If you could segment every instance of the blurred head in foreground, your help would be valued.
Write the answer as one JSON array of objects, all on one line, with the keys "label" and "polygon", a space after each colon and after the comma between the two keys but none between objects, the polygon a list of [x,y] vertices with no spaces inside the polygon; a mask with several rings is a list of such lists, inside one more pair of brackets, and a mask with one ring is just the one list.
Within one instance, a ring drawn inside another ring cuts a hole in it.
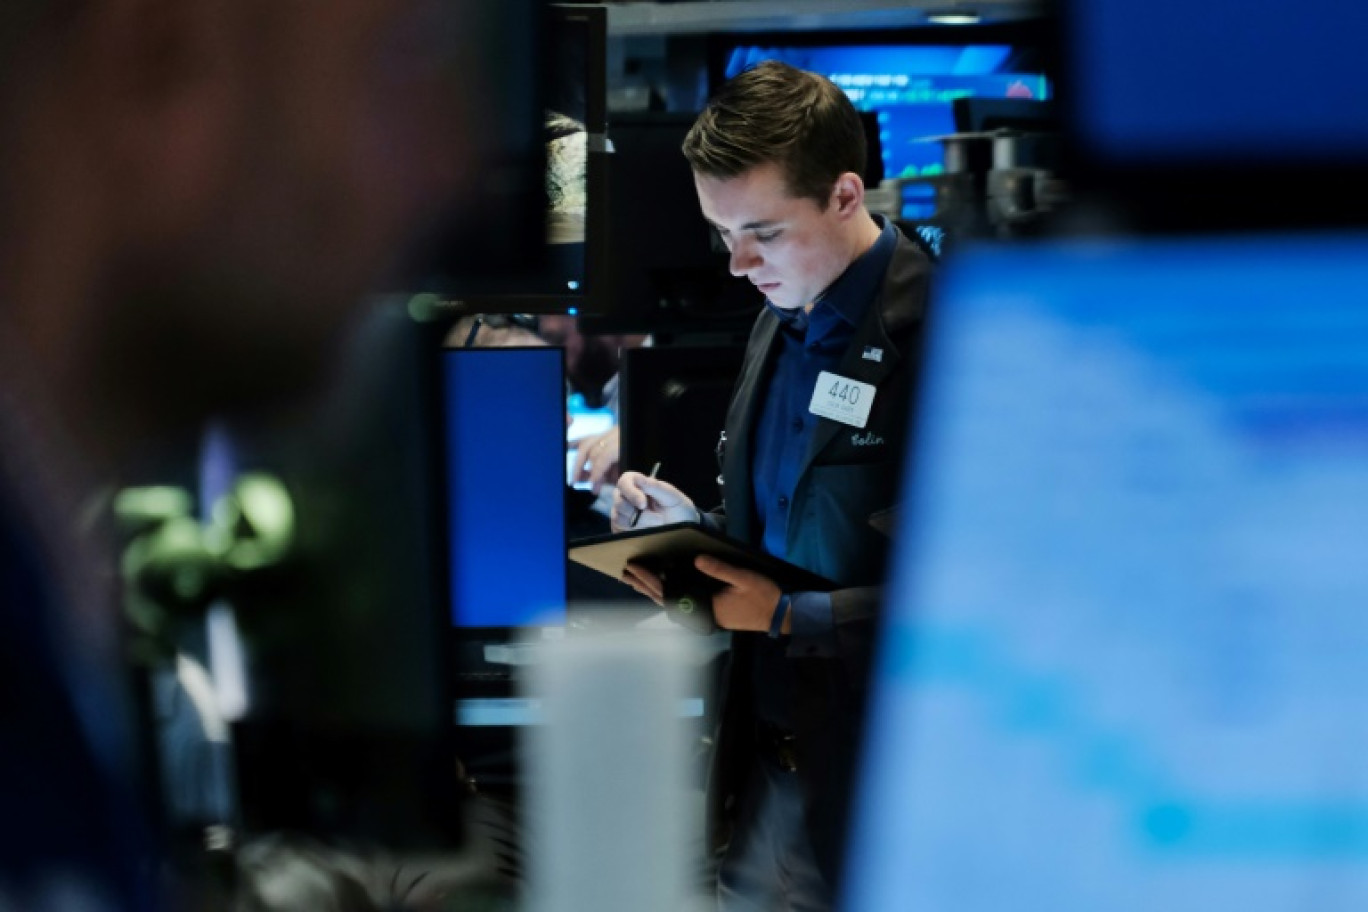
[{"label": "blurred head in foreground", "polygon": [[461,44],[479,37],[463,27],[466,0],[5,0],[0,6],[0,691],[9,696],[0,724],[0,811],[9,839],[0,839],[0,908],[150,908],[144,812],[136,798],[133,729],[116,642],[108,555],[74,532],[84,496],[166,440],[192,438],[206,417],[290,399],[320,376],[364,294],[402,253],[407,239],[459,197],[470,163],[465,142],[480,74]]},{"label": "blurred head in foreground", "polygon": [[0,332],[75,442],[98,456],[116,442],[212,411],[286,395],[316,375],[361,296],[391,263],[406,239],[454,195],[466,166],[459,137],[471,103],[458,70],[461,4],[380,0],[7,0],[0,22]]}]

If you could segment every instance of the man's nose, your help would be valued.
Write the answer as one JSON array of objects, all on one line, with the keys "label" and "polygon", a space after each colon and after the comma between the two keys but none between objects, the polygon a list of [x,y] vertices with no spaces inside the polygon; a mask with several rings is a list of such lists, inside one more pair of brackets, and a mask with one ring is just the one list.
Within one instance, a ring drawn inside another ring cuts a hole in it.
[{"label": "man's nose", "polygon": [[730,252],[730,258],[729,267],[732,274],[738,277],[744,276],[749,271],[759,265],[762,260],[750,242],[737,242]]}]

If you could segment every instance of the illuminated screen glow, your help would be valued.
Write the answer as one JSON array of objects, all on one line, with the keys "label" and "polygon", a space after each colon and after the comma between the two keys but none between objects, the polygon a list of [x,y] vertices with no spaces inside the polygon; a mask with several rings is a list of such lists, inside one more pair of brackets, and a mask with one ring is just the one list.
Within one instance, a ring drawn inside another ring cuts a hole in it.
[{"label": "illuminated screen glow", "polygon": [[1104,163],[1141,166],[1330,160],[1363,162],[1368,150],[1368,57],[1362,48],[1368,31],[1368,5],[1344,2],[1318,7],[1290,0],[1263,0],[1254,4],[1231,0],[1211,0],[1196,6],[1183,0],[1090,0],[1069,5],[1072,70],[1087,77],[1077,80],[1072,121],[1081,140]]},{"label": "illuminated screen glow", "polygon": [[851,849],[846,909],[1074,910],[1353,910],[1368,904],[1368,710],[1368,614],[1368,307],[1368,235],[1041,245],[963,250],[942,268],[927,352],[921,403],[871,711],[858,824]]},{"label": "illuminated screen glow", "polygon": [[451,349],[443,352],[446,467],[452,624],[465,628],[501,628],[564,623],[566,595],[565,484],[565,414],[563,349],[531,348]]},{"label": "illuminated screen glow", "polygon": [[925,139],[955,132],[951,103],[957,97],[1049,99],[1050,83],[1044,75],[1013,72],[1014,48],[1003,45],[947,46],[874,46],[852,45],[804,47],[736,47],[730,54],[725,71],[728,79],[762,60],[773,59],[824,75],[845,91],[858,110],[878,113],[886,178],[935,176],[945,171],[942,145]]}]

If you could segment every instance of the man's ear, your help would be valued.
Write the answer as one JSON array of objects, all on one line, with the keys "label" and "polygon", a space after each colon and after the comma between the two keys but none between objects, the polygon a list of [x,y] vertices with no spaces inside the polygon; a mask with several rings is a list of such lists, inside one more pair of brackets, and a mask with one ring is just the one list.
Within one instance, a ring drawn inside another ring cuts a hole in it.
[{"label": "man's ear", "polygon": [[104,0],[91,6],[82,27],[83,75],[81,90],[88,100],[88,133],[116,181],[128,191],[126,215],[150,229],[177,230],[220,191],[233,162],[241,136],[245,85],[239,24],[232,19],[235,3],[222,0]]},{"label": "man's ear", "polygon": [[837,213],[843,218],[851,218],[863,210],[865,190],[862,178],[854,172],[845,172],[838,176],[832,191],[832,205],[836,207]]}]

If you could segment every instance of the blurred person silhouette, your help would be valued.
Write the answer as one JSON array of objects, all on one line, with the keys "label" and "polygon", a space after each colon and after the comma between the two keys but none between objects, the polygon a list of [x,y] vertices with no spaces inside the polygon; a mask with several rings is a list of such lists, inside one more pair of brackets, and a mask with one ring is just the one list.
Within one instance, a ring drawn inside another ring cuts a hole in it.
[{"label": "blurred person silhouette", "polygon": [[378,850],[326,843],[300,836],[275,834],[248,842],[236,855],[235,878],[237,885],[230,912],[441,912],[459,910],[466,912],[509,912],[520,907],[513,891],[489,879],[472,879],[469,875],[425,863],[403,862]]},{"label": "blurred person silhouette", "polygon": [[584,334],[579,327],[578,318],[566,315],[543,315],[539,321],[539,333],[549,344],[563,346],[566,350],[567,374],[572,392],[581,392],[589,406],[616,408],[617,386],[616,380],[622,349],[644,345],[648,336],[636,334]]},{"label": "blurred person silhouette", "polygon": [[473,314],[460,317],[446,333],[444,344],[449,347],[540,347],[549,345],[539,334],[539,321],[536,316],[525,314]]},{"label": "blurred person silhouette", "polygon": [[563,315],[550,315],[541,317],[539,332],[549,343],[565,347],[570,390],[581,394],[588,405],[612,410],[614,427],[573,440],[571,445],[577,456],[571,470],[571,480],[578,484],[586,483],[598,498],[599,510],[606,515],[610,511],[614,485],[621,474],[619,413],[620,379],[619,368],[622,350],[648,344],[650,337],[640,334],[583,334],[576,317]]},{"label": "blurred person silhouette", "polygon": [[151,909],[166,906],[136,709],[121,658],[111,550],[88,506],[164,441],[195,437],[206,415],[258,407],[303,392],[321,373],[368,286],[387,270],[407,237],[459,191],[467,167],[461,121],[475,116],[451,49],[433,37],[456,34],[432,23],[460,6],[396,0],[6,0],[0,16],[0,909]]},{"label": "blurred person silhouette", "polygon": [[587,435],[570,443],[576,454],[570,473],[571,482],[588,484],[592,493],[597,496],[601,495],[605,487],[613,487],[621,474],[620,457],[620,425],[615,425],[606,431]]}]

